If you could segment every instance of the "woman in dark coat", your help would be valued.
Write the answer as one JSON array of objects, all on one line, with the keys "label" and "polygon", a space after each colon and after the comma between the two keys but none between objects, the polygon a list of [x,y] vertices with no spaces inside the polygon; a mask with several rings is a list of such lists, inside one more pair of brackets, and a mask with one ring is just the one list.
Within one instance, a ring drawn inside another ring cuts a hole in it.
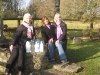
[{"label": "woman in dark coat", "polygon": [[61,15],[58,13],[56,13],[54,17],[54,21],[53,25],[57,28],[55,29],[56,39],[55,44],[58,50],[60,57],[61,62],[66,62],[67,60],[65,52],[66,51],[67,39],[66,34],[67,36],[66,31],[67,33],[67,28],[66,24],[62,21]]},{"label": "woman in dark coat", "polygon": [[51,24],[48,18],[46,16],[42,18],[42,20],[41,33],[45,44],[48,48],[49,52],[49,60],[55,60],[54,55],[54,41],[55,35],[54,30],[55,32],[55,27],[52,25]]},{"label": "woman in dark coat", "polygon": [[25,48],[25,44],[28,38],[28,40],[30,40],[35,37],[35,31],[31,23],[32,22],[32,18],[30,14],[28,13],[26,13],[23,17],[23,22],[16,30],[16,32],[12,40],[10,47],[9,47],[11,52],[11,56],[10,56],[8,61],[7,62],[6,66],[5,75],[10,75],[11,70],[16,60],[18,60],[18,67],[19,75],[23,75],[24,67],[25,51],[26,53]]}]

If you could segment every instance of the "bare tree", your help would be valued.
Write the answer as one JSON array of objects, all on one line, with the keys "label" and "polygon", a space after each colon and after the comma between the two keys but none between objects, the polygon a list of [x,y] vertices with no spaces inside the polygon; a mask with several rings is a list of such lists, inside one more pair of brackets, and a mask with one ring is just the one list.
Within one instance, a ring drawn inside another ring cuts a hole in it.
[{"label": "bare tree", "polygon": [[34,16],[40,18],[44,16],[53,17],[54,15],[54,10],[55,0],[35,0],[31,1],[30,7],[32,7],[34,8],[31,8],[31,12],[32,10],[33,9],[33,12]]},{"label": "bare tree", "polygon": [[68,0],[64,1],[66,0],[61,0],[60,5],[60,9],[62,16],[66,19],[80,19],[81,17],[81,15],[83,15],[86,9],[86,0]]},{"label": "bare tree", "polygon": [[0,7],[1,10],[0,15],[2,15],[2,17],[7,17],[5,18],[10,17],[17,17],[18,15],[18,13],[19,9],[18,11],[19,1],[21,0],[1,0],[0,3],[1,7],[0,5],[1,9]]},{"label": "bare tree", "polygon": [[99,19],[100,15],[100,11],[97,10],[100,10],[100,0],[87,0],[86,12],[82,15],[82,17],[85,21],[89,21],[90,23],[90,28],[94,29],[93,28],[93,22],[98,19]]}]

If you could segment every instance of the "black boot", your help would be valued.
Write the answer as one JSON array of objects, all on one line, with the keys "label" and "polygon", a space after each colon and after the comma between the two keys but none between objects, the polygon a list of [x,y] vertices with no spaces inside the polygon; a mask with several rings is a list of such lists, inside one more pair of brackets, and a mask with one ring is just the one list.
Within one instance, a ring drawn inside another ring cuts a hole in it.
[{"label": "black boot", "polygon": [[7,72],[5,72],[5,75],[11,75]]},{"label": "black boot", "polygon": [[5,73],[5,75],[10,75],[9,71],[10,70],[6,68]]},{"label": "black boot", "polygon": [[19,75],[23,75],[23,74],[20,70],[18,74]]}]

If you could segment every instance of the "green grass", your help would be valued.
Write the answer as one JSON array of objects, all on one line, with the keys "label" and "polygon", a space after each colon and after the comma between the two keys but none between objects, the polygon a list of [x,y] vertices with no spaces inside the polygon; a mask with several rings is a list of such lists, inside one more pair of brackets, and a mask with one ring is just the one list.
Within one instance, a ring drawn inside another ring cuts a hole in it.
[{"label": "green grass", "polygon": [[[75,21],[64,21],[67,25],[68,29],[85,29],[90,28],[90,23],[89,22],[83,23],[85,22]],[[100,28],[100,21],[95,23],[94,24],[94,29],[96,29]]]},{"label": "green grass", "polygon": [[[78,21],[63,21],[67,24],[67,28],[70,29],[84,29],[89,28],[90,24],[89,22],[86,23]],[[9,25],[7,26],[11,28],[12,27],[17,27],[18,25],[17,20],[4,20],[4,22],[2,23]],[[41,20],[34,20],[34,26],[36,27],[40,27],[41,25]],[[96,22],[98,23],[94,23],[94,28],[96,29],[100,28],[100,22]],[[22,20],[20,20],[20,23],[22,23]]]},{"label": "green grass", "polygon": [[[9,28],[17,27],[18,25],[18,24],[17,20],[4,20],[4,22],[3,23],[8,25]],[[35,20],[34,23],[34,27],[40,27],[41,25],[41,20]],[[22,23],[22,20],[20,20],[20,23]]]},{"label": "green grass", "polygon": [[65,22],[67,25],[68,29],[85,29],[89,27],[89,23],[85,23],[78,21],[65,21]]},{"label": "green grass", "polygon": [[72,74],[73,75],[100,75],[100,70],[99,72],[100,68],[100,42],[94,42],[90,41],[86,42],[82,42],[82,44],[80,44],[76,45],[72,43],[72,40],[69,40],[68,42],[68,46],[67,49],[68,47],[67,53],[67,57],[70,62],[75,63],[80,66],[84,68],[81,72]]},{"label": "green grass", "polygon": [[3,23],[8,25],[8,27],[12,28],[10,27],[14,28],[12,27],[17,27],[18,25],[17,21],[15,20],[4,20]]}]

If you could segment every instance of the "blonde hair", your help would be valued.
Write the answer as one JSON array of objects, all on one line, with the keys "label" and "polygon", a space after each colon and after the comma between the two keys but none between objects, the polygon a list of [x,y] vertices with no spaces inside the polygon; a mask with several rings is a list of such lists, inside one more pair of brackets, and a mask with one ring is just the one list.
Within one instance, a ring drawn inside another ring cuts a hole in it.
[{"label": "blonde hair", "polygon": [[54,22],[56,22],[57,17],[60,17],[61,19],[61,21],[63,21],[61,16],[60,13],[56,13],[54,17]]},{"label": "blonde hair", "polygon": [[32,16],[28,13],[25,13],[23,17],[23,18],[27,16],[31,16],[30,17]]},{"label": "blonde hair", "polygon": [[23,17],[23,21],[26,17],[26,16],[30,16],[32,19],[32,17],[29,13],[25,13]]}]

